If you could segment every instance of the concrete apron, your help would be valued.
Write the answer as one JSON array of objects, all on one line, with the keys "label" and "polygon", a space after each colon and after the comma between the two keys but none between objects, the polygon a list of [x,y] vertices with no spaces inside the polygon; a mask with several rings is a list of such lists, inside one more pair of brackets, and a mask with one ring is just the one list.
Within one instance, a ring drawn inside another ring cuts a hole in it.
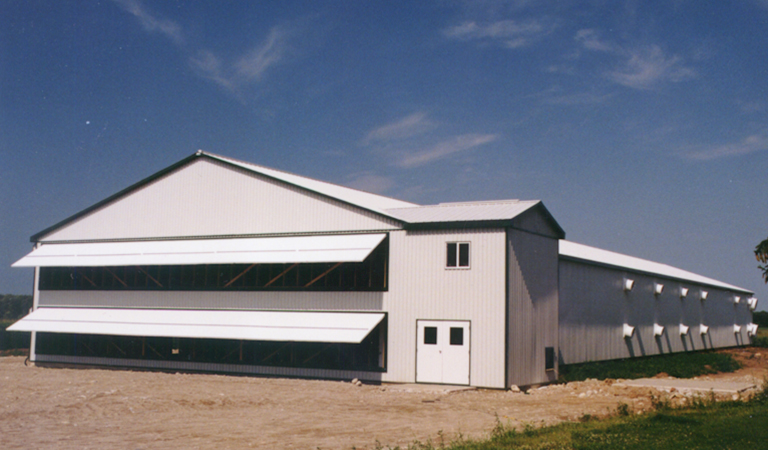
[{"label": "concrete apron", "polygon": [[431,384],[425,384],[419,383],[415,384],[409,383],[403,384],[388,384],[384,385],[388,391],[415,392],[446,393],[462,391],[475,390],[475,387],[467,386]]},{"label": "concrete apron", "polygon": [[665,391],[669,391],[673,388],[681,392],[691,391],[696,392],[708,392],[736,394],[758,387],[755,383],[741,382],[730,382],[711,380],[668,379],[646,378],[633,380],[626,380],[616,383],[617,386],[645,387],[649,387]]}]

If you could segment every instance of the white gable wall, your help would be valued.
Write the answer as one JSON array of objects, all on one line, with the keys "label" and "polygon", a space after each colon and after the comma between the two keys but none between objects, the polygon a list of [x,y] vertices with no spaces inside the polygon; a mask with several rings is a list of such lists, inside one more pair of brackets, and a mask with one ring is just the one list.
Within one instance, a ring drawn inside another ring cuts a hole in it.
[{"label": "white gable wall", "polygon": [[41,241],[104,240],[113,239],[139,239],[196,236],[248,235],[259,234],[313,232],[332,232],[350,230],[377,230],[397,228],[397,222],[374,213],[238,168],[208,159],[200,158],[112,202],[41,238]]}]

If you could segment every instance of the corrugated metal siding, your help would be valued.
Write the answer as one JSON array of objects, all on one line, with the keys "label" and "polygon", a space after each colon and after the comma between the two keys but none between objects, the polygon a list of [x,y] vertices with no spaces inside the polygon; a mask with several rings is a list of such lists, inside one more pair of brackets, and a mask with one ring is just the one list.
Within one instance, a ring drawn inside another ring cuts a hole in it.
[{"label": "corrugated metal siding", "polygon": [[81,307],[150,308],[202,309],[280,310],[369,311],[382,311],[384,292],[230,292],[208,291],[177,291],[173,292],[151,291],[40,291],[39,306]]},{"label": "corrugated metal siding", "polygon": [[[742,336],[734,334],[733,325],[739,322],[745,324],[751,322],[751,314],[746,304],[733,305],[734,292],[626,271],[561,259],[560,264],[560,306],[559,313],[560,335],[560,363],[567,364],[711,348],[728,347],[747,343],[746,326],[742,328]],[[634,337],[624,340],[622,333],[623,323],[636,327]],[[635,280],[633,291],[625,292],[621,286],[625,277]],[[654,336],[653,323],[665,326],[665,333],[659,337]],[[654,282],[664,284],[664,292],[658,296],[653,294]],[[690,327],[688,336],[680,336],[680,323]],[[710,327],[707,335],[701,336],[699,332],[701,323]],[[708,300],[700,301],[700,290],[709,291]],[[689,288],[686,298],[680,298],[680,287]]]},{"label": "corrugated metal siding", "polygon": [[[471,320],[470,385],[497,388],[504,388],[504,328],[505,301],[504,283],[505,231],[500,229],[482,230],[416,231],[399,231],[390,233],[390,290],[384,296],[384,310],[388,311],[389,341],[388,371],[382,380],[394,382],[415,382],[416,358],[416,319],[459,320]],[[470,258],[471,269],[446,269],[446,242],[471,242]]]},{"label": "corrugated metal siding", "polygon": [[397,222],[372,213],[239,168],[232,167],[213,160],[200,159],[141,188],[131,194],[103,207],[44,237],[42,241],[125,239],[192,236],[247,235],[256,234],[388,229],[397,227]]},{"label": "corrugated metal siding", "polygon": [[167,370],[177,370],[260,375],[291,377],[317,378],[350,380],[356,378],[363,380],[375,382],[381,381],[381,373],[377,372],[351,371],[278,367],[206,363],[196,363],[180,361],[145,360],[123,359],[96,357],[88,357],[53,355],[38,355],[37,362],[95,365],[136,368],[145,368]]},{"label": "corrugated metal siding", "polygon": [[545,347],[558,347],[558,240],[517,230],[509,229],[508,234],[508,285],[509,319],[507,385],[528,385],[553,381],[557,378],[556,371],[545,371]]}]

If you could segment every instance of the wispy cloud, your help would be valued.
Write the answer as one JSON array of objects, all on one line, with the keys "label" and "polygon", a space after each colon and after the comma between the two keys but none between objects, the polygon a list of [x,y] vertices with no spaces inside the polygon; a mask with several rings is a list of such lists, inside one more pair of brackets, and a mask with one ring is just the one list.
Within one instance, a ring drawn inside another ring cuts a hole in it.
[{"label": "wispy cloud", "polygon": [[768,150],[768,135],[764,134],[753,134],[737,142],[706,148],[700,148],[692,151],[686,152],[684,156],[689,159],[699,161],[705,161],[736,156],[749,154]]},{"label": "wispy cloud", "polygon": [[600,38],[599,33],[592,29],[583,29],[576,32],[575,39],[585,50],[610,54],[614,55],[618,60],[615,68],[604,73],[606,78],[617,84],[634,89],[643,90],[651,89],[665,82],[679,82],[697,77],[695,70],[687,66],[680,56],[668,54],[657,45],[653,45],[628,49]]},{"label": "wispy cloud", "polygon": [[433,134],[440,131],[440,124],[430,119],[425,112],[415,112],[402,118],[372,129],[366,135],[360,144],[369,147],[374,154],[384,155],[391,165],[402,168],[413,168],[425,165],[448,157],[455,154],[468,151],[492,142],[498,139],[498,135],[494,134],[467,133],[447,136],[443,133],[438,136]]},{"label": "wispy cloud", "polygon": [[233,58],[225,60],[215,52],[202,48],[194,48],[186,43],[182,27],[174,21],[162,19],[153,14],[138,0],[112,0],[118,5],[137,19],[144,30],[149,33],[159,33],[167,37],[183,52],[187,55],[189,64],[196,74],[215,83],[237,97],[241,97],[241,91],[245,86],[262,81],[266,73],[272,68],[285,60],[288,47],[288,34],[284,28],[276,26],[270,30],[264,41]]},{"label": "wispy cloud", "polygon": [[558,86],[542,91],[542,92],[530,95],[530,97],[539,98],[546,104],[571,106],[572,105],[595,105],[605,103],[614,95],[610,94],[603,94],[591,92],[584,92],[568,93]]},{"label": "wispy cloud", "polygon": [[615,46],[607,42],[601,40],[596,30],[590,29],[582,29],[577,32],[575,39],[582,44],[585,49],[593,51],[609,52],[616,51]]},{"label": "wispy cloud", "polygon": [[443,35],[451,39],[466,41],[474,41],[497,42],[508,48],[514,49],[527,46],[550,33],[553,27],[545,25],[542,21],[530,20],[523,22],[518,22],[511,20],[502,20],[488,23],[479,23],[475,21],[469,21],[443,30]]},{"label": "wispy cloud", "polygon": [[473,149],[492,142],[498,139],[498,135],[492,134],[465,134],[457,136],[445,141],[440,142],[427,149],[416,151],[401,158],[397,163],[398,166],[405,168],[412,168],[424,165],[431,162],[436,161],[457,153]]},{"label": "wispy cloud", "polygon": [[607,73],[607,78],[618,84],[635,89],[650,89],[662,82],[678,82],[696,77],[696,72],[683,64],[682,59],[676,56],[668,56],[657,46],[652,46],[648,48],[630,52],[628,58],[621,68]]},{"label": "wispy cloud", "polygon": [[261,80],[267,70],[280,63],[284,58],[287,45],[285,39],[286,33],[277,27],[273,27],[265,41],[230,63],[225,62],[213,52],[206,50],[201,50],[194,56],[190,57],[189,62],[199,75],[214,82],[229,91],[235,93],[244,86]]},{"label": "wispy cloud", "polygon": [[383,194],[391,190],[395,186],[395,182],[392,178],[375,174],[371,172],[367,171],[361,173],[353,174],[349,177],[349,181],[345,184],[350,187],[368,192],[379,194]]},{"label": "wispy cloud", "polygon": [[424,112],[416,112],[396,121],[383,125],[372,130],[365,137],[364,142],[369,143],[375,141],[383,141],[405,139],[428,131],[434,128],[435,124],[430,120]]},{"label": "wispy cloud", "polygon": [[184,43],[184,37],[180,25],[173,21],[165,19],[160,19],[151,13],[137,0],[112,0],[127,12],[135,16],[146,31],[152,33],[159,33],[166,36],[179,46]]}]

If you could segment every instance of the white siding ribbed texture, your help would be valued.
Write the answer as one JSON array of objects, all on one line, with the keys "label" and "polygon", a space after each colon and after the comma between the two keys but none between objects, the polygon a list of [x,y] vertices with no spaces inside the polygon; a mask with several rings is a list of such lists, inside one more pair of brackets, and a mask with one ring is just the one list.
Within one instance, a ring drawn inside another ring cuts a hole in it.
[{"label": "white siding ribbed texture", "polygon": [[[749,307],[743,302],[734,305],[733,297],[741,292],[728,290],[683,280],[675,280],[629,270],[595,265],[581,261],[561,259],[559,266],[560,304],[559,309],[559,330],[560,362],[566,364],[734,346],[749,343],[745,326],[752,321]],[[621,331],[624,323],[636,328],[632,338],[624,338]],[[635,280],[631,292],[623,289],[625,279]],[[659,337],[654,334],[654,324],[664,326],[664,332]],[[654,294],[654,283],[665,284],[661,294]],[[680,335],[680,324],[689,327],[688,334]],[[700,324],[709,327],[705,335],[700,334]],[[708,292],[708,298],[702,301],[699,294],[703,290]],[[680,288],[688,288],[688,295],[681,298]],[[742,331],[734,334],[733,325],[742,325]]]},{"label": "white siding ribbed texture", "polygon": [[508,300],[509,318],[507,385],[528,385],[555,381],[558,371],[546,371],[545,366],[545,347],[557,347],[558,337],[557,317],[558,313],[557,257],[558,247],[557,239],[523,231],[510,229],[507,236],[508,256]]},{"label": "white siding ribbed texture", "polygon": [[[382,380],[396,382],[414,382],[416,367],[416,323],[417,319],[432,320],[467,320],[471,322],[470,385],[494,388],[505,388],[504,372],[505,298],[504,280],[505,234],[504,229],[485,229],[483,230],[401,231],[390,233],[390,290],[385,294],[384,309],[389,312],[389,367]],[[470,242],[470,269],[446,269],[446,242]]]},{"label": "white siding ribbed texture", "polygon": [[374,230],[397,228],[397,222],[336,200],[217,161],[204,158],[194,161],[143,186],[129,195],[118,199],[42,237],[41,241],[87,241],[117,239],[152,239],[173,237],[245,235]]}]

